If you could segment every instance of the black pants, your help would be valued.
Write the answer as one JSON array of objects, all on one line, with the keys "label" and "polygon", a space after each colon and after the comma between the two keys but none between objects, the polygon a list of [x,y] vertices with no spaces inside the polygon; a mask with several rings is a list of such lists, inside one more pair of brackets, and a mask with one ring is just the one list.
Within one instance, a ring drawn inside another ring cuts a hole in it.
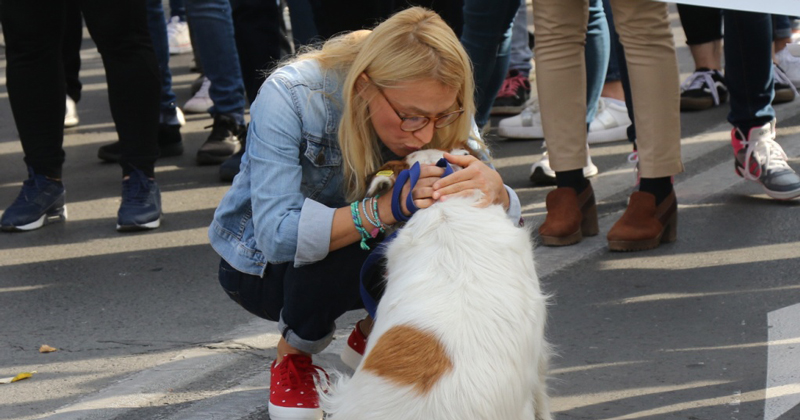
[{"label": "black pants", "polygon": [[686,36],[688,45],[696,45],[718,40],[722,39],[722,10],[717,8],[694,6],[680,4],[677,7],[679,12],[679,16]]},{"label": "black pants", "polygon": [[[231,298],[245,309],[255,315],[268,320],[277,321],[282,317],[285,324],[302,339],[309,341],[316,341],[330,334],[333,330],[335,320],[347,311],[364,308],[359,291],[359,276],[361,268],[369,253],[361,249],[359,243],[331,252],[323,261],[295,268],[292,263],[269,265],[263,277],[244,274],[231,267],[225,260],[221,260],[219,270],[219,280],[224,290]],[[368,286],[371,294],[376,299],[382,292],[383,284],[373,279]]]},{"label": "black pants", "polygon": [[66,95],[73,99],[76,103],[80,101],[81,96],[82,84],[79,78],[79,73],[81,65],[80,53],[83,35],[83,23],[78,0],[66,0],[64,37],[63,40],[63,58],[65,74],[65,81]]},{"label": "black pants", "polygon": [[[6,45],[7,67],[7,87],[11,106],[25,155],[25,161],[35,173],[60,179],[65,155],[62,145],[65,102],[65,75],[62,51],[65,26],[65,2],[61,0],[34,1],[24,0],[3,0],[0,4],[0,14]],[[78,0],[79,5],[89,31],[101,54],[105,68],[111,112],[122,147],[121,165],[125,176],[134,166],[152,177],[154,162],[158,155],[157,136],[158,131],[160,90],[158,68],[147,25],[144,0]]]},{"label": "black pants", "polygon": [[252,104],[269,71],[275,66],[282,56],[290,53],[291,48],[286,33],[282,10],[274,0],[231,0],[232,18],[234,26],[235,39],[246,93],[249,103]]}]

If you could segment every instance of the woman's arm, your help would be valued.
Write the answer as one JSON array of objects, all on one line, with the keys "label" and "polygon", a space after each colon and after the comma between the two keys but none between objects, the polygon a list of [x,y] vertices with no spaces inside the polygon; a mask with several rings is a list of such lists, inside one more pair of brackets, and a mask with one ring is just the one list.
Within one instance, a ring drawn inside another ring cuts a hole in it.
[{"label": "woman's arm", "polygon": [[[361,236],[354,224],[350,207],[344,207],[338,209],[334,212],[329,252],[361,240]],[[435,201],[432,196],[433,192],[432,185],[444,174],[444,168],[428,165],[421,167],[420,178],[411,194],[414,199],[414,204],[420,209],[430,207]],[[391,194],[386,194],[378,198],[378,212],[381,222],[387,225],[394,225],[396,221],[391,210]],[[402,211],[406,216],[410,215],[405,205],[410,186],[406,183],[399,199]],[[363,208],[359,207],[362,212],[361,221],[368,232],[377,227],[369,222],[363,214]]]}]

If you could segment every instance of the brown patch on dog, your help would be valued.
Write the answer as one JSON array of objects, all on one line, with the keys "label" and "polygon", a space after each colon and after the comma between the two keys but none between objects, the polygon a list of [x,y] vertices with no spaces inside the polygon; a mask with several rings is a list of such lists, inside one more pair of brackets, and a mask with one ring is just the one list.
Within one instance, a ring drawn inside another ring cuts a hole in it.
[{"label": "brown patch on dog", "polygon": [[[391,160],[393,161],[388,161],[383,164],[376,173],[369,175],[366,180],[366,185],[369,186],[371,185],[372,181],[378,173],[386,171],[390,171],[394,173],[391,178],[393,184],[400,172],[405,169],[409,169],[409,165],[403,160]],[[376,194],[382,194],[386,193],[386,191],[377,191]]]},{"label": "brown patch on dog", "polygon": [[400,326],[391,328],[379,338],[375,346],[368,355],[362,368],[378,376],[403,385],[413,386],[421,394],[426,394],[442,376],[452,370],[453,365],[442,344],[432,333],[426,332],[410,326]]}]

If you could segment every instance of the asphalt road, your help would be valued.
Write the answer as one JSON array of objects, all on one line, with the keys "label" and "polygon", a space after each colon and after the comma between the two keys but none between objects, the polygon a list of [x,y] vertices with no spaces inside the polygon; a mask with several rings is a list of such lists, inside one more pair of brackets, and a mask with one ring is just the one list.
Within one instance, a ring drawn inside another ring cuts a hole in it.
[{"label": "asphalt road", "polygon": [[[0,419],[266,419],[268,369],[278,337],[274,324],[255,319],[228,299],[216,283],[217,256],[207,244],[206,228],[227,185],[218,181],[217,167],[197,167],[193,155],[208,134],[209,116],[189,114],[183,131],[186,154],[158,162],[157,178],[162,190],[165,216],[162,227],[154,232],[121,234],[114,230],[121,188],[119,167],[98,161],[97,147],[117,139],[108,109],[102,63],[89,40],[83,50],[84,99],[79,103],[80,126],[66,131],[64,176],[70,220],[29,233],[0,235],[0,378],[36,370],[31,379],[0,386]],[[624,209],[635,177],[626,159],[631,147],[623,142],[592,147],[592,156],[601,173],[593,182],[599,199],[601,235],[568,248],[536,248],[537,265],[544,289],[552,294],[547,335],[558,351],[551,371],[552,407],[558,419],[744,419],[787,420],[800,418],[800,201],[780,202],[767,198],[757,185],[743,181],[734,174],[725,106],[718,109],[682,115],[683,153],[687,171],[675,178],[680,206],[678,241],[647,252],[618,254],[607,251],[604,235]],[[544,197],[551,188],[533,186],[528,180],[529,166],[541,156],[541,141],[509,141],[490,136],[498,167],[506,182],[520,193],[527,226],[537,226],[544,218]],[[5,87],[5,56],[0,58],[0,206],[12,203],[26,174]],[[800,168],[800,99],[778,107],[778,140],[784,147],[795,170]],[[191,56],[173,56],[174,87],[182,104],[189,96]],[[344,369],[336,357],[344,342],[340,338],[317,360],[324,366]],[[679,26],[675,26],[683,77],[692,70]],[[361,313],[349,313],[340,320],[338,338],[345,337]],[[38,353],[42,343],[59,349],[53,353]]]}]

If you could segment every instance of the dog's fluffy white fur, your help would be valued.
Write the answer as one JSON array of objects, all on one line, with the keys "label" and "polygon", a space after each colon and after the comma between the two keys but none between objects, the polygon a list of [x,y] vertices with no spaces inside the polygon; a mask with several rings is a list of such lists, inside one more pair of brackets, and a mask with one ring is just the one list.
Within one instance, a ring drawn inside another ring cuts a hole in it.
[{"label": "dog's fluffy white fur", "polygon": [[[331,420],[551,420],[545,379],[550,351],[545,338],[546,298],[541,291],[534,266],[533,251],[529,230],[514,226],[499,204],[484,208],[474,207],[477,197],[449,199],[417,212],[387,249],[387,283],[364,357],[352,377],[339,376],[321,398],[321,406]],[[423,389],[413,382],[414,371],[425,376],[427,362],[414,363],[418,355],[431,351],[430,342],[415,344],[396,350],[409,362],[403,374],[377,365],[397,356],[377,355],[382,338],[398,327],[408,327],[430,337],[439,344],[450,366]]]}]

